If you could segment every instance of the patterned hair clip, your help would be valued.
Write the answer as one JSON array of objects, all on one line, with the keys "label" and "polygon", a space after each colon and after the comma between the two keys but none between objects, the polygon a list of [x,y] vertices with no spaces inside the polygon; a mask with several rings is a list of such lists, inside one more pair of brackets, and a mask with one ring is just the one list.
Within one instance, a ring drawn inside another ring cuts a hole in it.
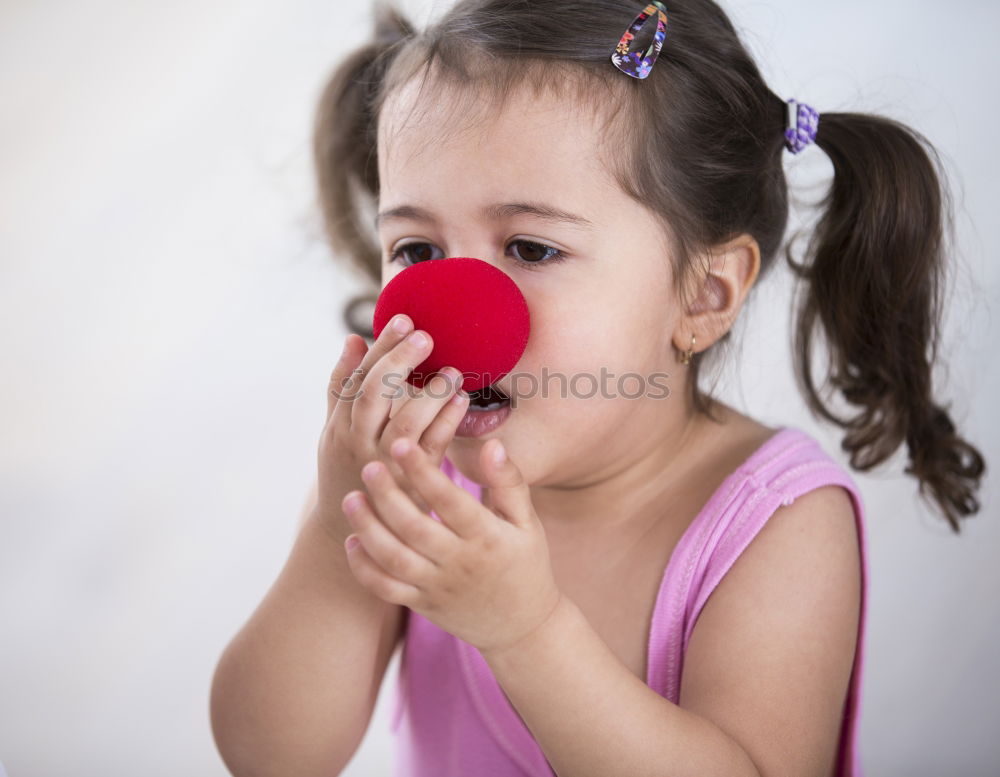
[{"label": "patterned hair clip", "polygon": [[[635,19],[624,33],[611,56],[612,63],[625,74],[638,79],[646,79],[660,52],[665,35],[667,22],[666,7],[658,0],[651,0],[645,8]],[[644,54],[633,53],[629,50],[632,42],[649,17],[657,13],[657,28],[652,42]]]}]

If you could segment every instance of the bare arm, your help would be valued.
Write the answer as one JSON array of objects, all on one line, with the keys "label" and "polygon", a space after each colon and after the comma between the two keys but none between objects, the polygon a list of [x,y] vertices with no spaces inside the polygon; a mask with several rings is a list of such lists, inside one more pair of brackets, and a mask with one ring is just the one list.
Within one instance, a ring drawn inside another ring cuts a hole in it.
[{"label": "bare arm", "polygon": [[405,378],[433,347],[429,336],[422,345],[406,335],[413,323],[405,316],[395,317],[408,325],[401,331],[386,326],[370,349],[359,335],[348,335],[342,355],[331,375],[327,395],[327,417],[318,448],[318,476],[304,507],[299,532],[283,569],[259,606],[223,652],[213,678],[210,707],[213,735],[223,760],[235,777],[326,777],[339,773],[354,754],[368,726],[388,662],[400,638],[405,608],[374,596],[357,581],[348,565],[344,543],[351,529],[343,513],[343,498],[363,488],[359,470],[375,458],[389,464],[388,447],[401,436],[421,445],[439,465],[467,406],[468,396],[456,404],[450,400],[458,385],[443,374],[433,377],[427,389],[403,394],[385,391],[390,377]]},{"label": "bare arm", "polygon": [[343,546],[314,517],[316,490],[315,485],[304,508],[298,535],[283,570],[259,606],[223,653],[214,675],[211,694],[211,722],[216,744],[229,770],[238,777],[333,775],[339,773],[352,757],[367,730],[388,662],[399,640],[404,608],[382,601],[365,590],[350,573]]}]

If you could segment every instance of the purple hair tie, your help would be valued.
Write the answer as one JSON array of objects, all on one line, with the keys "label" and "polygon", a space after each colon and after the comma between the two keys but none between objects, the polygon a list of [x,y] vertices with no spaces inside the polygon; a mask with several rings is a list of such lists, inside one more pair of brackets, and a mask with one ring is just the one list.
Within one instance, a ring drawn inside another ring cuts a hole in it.
[{"label": "purple hair tie", "polygon": [[801,152],[806,146],[815,141],[819,119],[819,113],[810,106],[792,98],[787,101],[787,117],[785,133],[785,146],[794,154]]}]

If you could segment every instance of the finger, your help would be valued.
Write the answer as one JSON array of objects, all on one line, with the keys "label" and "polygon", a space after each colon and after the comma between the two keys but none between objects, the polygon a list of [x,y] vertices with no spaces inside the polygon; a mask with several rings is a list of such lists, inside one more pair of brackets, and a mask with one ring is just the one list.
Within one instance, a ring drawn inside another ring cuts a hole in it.
[{"label": "finger", "polygon": [[[430,513],[431,509],[419,494],[414,491],[399,465],[394,462],[389,454],[389,445],[376,445],[373,453],[380,454],[379,458],[386,464],[399,485],[422,512]],[[407,382],[403,384],[405,391],[401,392],[398,397],[393,397],[391,406],[389,410],[389,420],[393,419],[412,397],[416,396],[419,389]]]},{"label": "finger", "polygon": [[[349,566],[353,575],[365,588],[384,601],[403,606],[415,606],[421,596],[421,591],[413,585],[397,580],[383,570],[371,557],[365,549],[363,542],[359,541],[354,547],[346,550]],[[347,538],[347,542],[358,538],[353,534]]]},{"label": "finger", "polygon": [[421,583],[434,573],[436,567],[433,563],[402,543],[380,520],[365,494],[360,491],[351,491],[342,500],[342,507],[353,532],[364,543],[367,555],[386,573],[397,580],[419,588]]},{"label": "finger", "polygon": [[[418,443],[427,452],[435,466],[440,467],[448,448],[455,436],[458,427],[467,410],[469,402],[469,395],[459,389],[441,408],[419,438]],[[389,445],[385,445],[386,457],[391,471],[398,483],[424,513],[431,513],[431,508],[415,490],[404,472],[397,462],[393,461],[388,452]],[[400,401],[398,413],[409,399],[403,397]],[[390,419],[395,418],[394,414],[390,412]]]},{"label": "finger", "polygon": [[402,384],[404,391],[400,392],[392,397],[389,414],[389,420],[393,419],[402,409],[411,398],[415,397],[419,389],[407,381]]},{"label": "finger", "polygon": [[419,440],[420,445],[428,454],[433,462],[439,466],[448,448],[455,436],[458,427],[467,411],[470,399],[468,394],[459,389],[440,410]]},{"label": "finger", "polygon": [[[366,377],[383,356],[397,346],[413,328],[413,321],[403,313],[392,319],[369,349],[361,336],[349,336],[363,344],[366,350],[351,350],[348,361],[343,365],[346,375],[337,385],[338,401],[333,409],[334,423],[339,428],[345,429],[350,426],[351,409],[362,392],[363,383]],[[396,327],[398,322],[404,331],[398,331]]]},{"label": "finger", "polygon": [[438,467],[433,464],[427,454],[419,445],[415,446],[408,440],[402,439],[395,442],[389,450],[393,457],[399,463],[415,488],[424,498],[444,524],[460,537],[468,539],[482,532],[482,505],[467,491],[456,484]]},{"label": "finger", "polygon": [[480,453],[480,464],[485,474],[485,481],[483,485],[483,502],[492,510],[510,523],[526,527],[537,520],[530,494],[530,487],[525,481],[521,471],[506,453],[502,442],[495,438],[484,445]]},{"label": "finger", "polygon": [[[412,488],[398,464],[392,461],[388,453],[388,448],[383,437],[381,443],[375,449],[380,455],[380,459],[389,467],[392,474],[400,486],[414,502],[421,511],[429,513],[430,509],[419,495]],[[420,390],[408,382],[404,382],[403,386],[405,390],[391,400],[389,415],[390,421],[395,418],[409,400],[417,395]]]},{"label": "finger", "polygon": [[416,443],[420,443],[426,430],[454,395],[462,380],[462,373],[453,367],[446,367],[438,373],[421,389],[416,392],[387,423],[381,438],[380,446],[387,451],[395,440],[404,437]]},{"label": "finger", "polygon": [[405,391],[404,384],[413,369],[426,359],[430,352],[433,344],[429,335],[423,330],[412,332],[384,355],[363,378],[359,394],[352,404],[350,431],[371,446],[376,446],[387,423],[390,406],[394,397]]},{"label": "finger", "polygon": [[355,365],[361,358],[358,354],[358,340],[367,349],[363,339],[352,333],[347,336],[342,352],[332,372],[328,383],[327,402],[327,420],[331,416],[344,390],[345,383],[350,377]]},{"label": "finger", "polygon": [[[406,546],[437,566],[451,555],[458,539],[448,527],[437,521],[416,505],[409,495],[400,488],[395,479],[383,463],[379,461],[372,461],[363,468],[362,475],[369,492],[368,496],[374,512],[380,523]],[[419,585],[419,581],[407,579]]]}]

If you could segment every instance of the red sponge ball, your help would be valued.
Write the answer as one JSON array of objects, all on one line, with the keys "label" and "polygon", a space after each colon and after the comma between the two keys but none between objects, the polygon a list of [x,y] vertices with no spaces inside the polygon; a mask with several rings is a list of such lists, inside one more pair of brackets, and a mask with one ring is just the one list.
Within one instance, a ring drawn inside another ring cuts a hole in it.
[{"label": "red sponge ball", "polygon": [[461,388],[468,392],[493,384],[513,369],[524,351],[530,331],[530,319],[527,304],[518,287],[508,275],[487,262],[476,258],[460,257],[425,261],[407,267],[387,284],[377,299],[373,320],[373,333],[376,339],[394,315],[404,313],[411,318],[416,328],[429,332],[434,344],[430,355],[413,370],[407,381],[420,389],[438,370],[450,365],[461,371],[466,378]]}]

